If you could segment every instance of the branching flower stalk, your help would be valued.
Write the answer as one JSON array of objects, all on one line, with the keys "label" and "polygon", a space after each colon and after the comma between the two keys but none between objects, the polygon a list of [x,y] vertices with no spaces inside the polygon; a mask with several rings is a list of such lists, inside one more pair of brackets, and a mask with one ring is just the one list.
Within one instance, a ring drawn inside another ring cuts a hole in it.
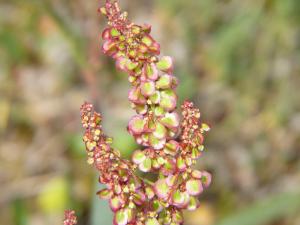
[{"label": "branching flower stalk", "polygon": [[[88,158],[88,163],[94,165],[100,174],[99,181],[107,187],[97,193],[101,199],[107,199],[114,214],[114,225],[155,225],[164,224],[175,225],[183,223],[182,210],[196,210],[199,206],[198,196],[210,185],[211,175],[205,171],[201,171],[191,168],[203,152],[204,133],[209,130],[209,126],[200,122],[200,113],[191,102],[185,101],[181,107],[181,118],[176,111],[177,103],[176,88],[179,80],[173,75],[173,59],[168,56],[160,56],[160,46],[151,35],[151,25],[137,25],[129,21],[126,12],[121,12],[118,2],[107,0],[105,6],[98,10],[108,18],[108,26],[102,33],[103,43],[102,48],[103,52],[114,59],[118,69],[128,74],[128,79],[131,84],[131,88],[127,96],[137,114],[130,119],[127,129],[141,147],[133,153],[131,161],[122,159],[118,150],[111,148],[112,139],[104,134],[101,125],[102,118],[100,114],[94,111],[92,103],[84,103],[81,108],[82,125],[86,130],[83,139],[86,146]],[[136,169],[146,173],[157,173],[157,181],[152,183],[136,175]]]}]

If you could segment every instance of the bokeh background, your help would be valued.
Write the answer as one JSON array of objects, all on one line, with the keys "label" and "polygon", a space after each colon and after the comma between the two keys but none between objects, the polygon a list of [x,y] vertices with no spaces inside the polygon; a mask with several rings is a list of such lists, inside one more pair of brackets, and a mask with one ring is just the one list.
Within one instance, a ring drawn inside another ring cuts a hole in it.
[{"label": "bokeh background", "polygon": [[[201,196],[201,207],[193,213],[186,213],[186,225],[300,225],[300,42],[300,0],[121,0],[122,5],[129,13],[132,20],[142,23],[146,22],[153,25],[153,35],[162,45],[162,53],[175,57],[176,65],[175,72],[181,83],[178,90],[181,102],[185,99],[193,100],[201,110],[203,119],[213,126],[206,141],[207,151],[196,167],[212,171],[214,179],[211,188]],[[111,225],[111,214],[106,203],[96,198],[95,193],[100,187],[93,169],[86,164],[85,150],[81,140],[82,130],[80,126],[79,108],[85,99],[93,102],[104,115],[104,127],[107,133],[114,137],[115,144],[126,158],[137,147],[125,129],[128,120],[133,113],[126,98],[129,86],[125,74],[115,71],[113,62],[100,52],[100,34],[106,21],[97,14],[98,1],[72,0],[0,0],[0,225],[62,225],[63,210],[67,208],[76,209],[80,225]]]}]

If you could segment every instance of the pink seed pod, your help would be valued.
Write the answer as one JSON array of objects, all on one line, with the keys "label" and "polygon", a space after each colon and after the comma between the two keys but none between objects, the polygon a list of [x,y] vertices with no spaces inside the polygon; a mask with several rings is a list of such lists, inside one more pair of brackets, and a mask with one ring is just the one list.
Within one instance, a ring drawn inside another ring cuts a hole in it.
[{"label": "pink seed pod", "polygon": [[170,129],[175,129],[179,126],[179,122],[180,122],[178,114],[175,112],[171,112],[173,113],[167,113],[161,117],[160,122],[164,125]]},{"label": "pink seed pod", "polygon": [[142,72],[145,77],[146,78],[150,80],[155,81],[157,80],[159,76],[157,66],[156,68],[155,64],[151,63],[150,64],[146,64],[143,66],[143,70]]},{"label": "pink seed pod", "polygon": [[158,180],[157,180],[154,186],[154,190],[156,194],[158,197],[158,198],[162,199],[166,199],[169,195],[170,191],[170,189],[165,179],[160,179]]},{"label": "pink seed pod", "polygon": [[155,89],[155,83],[152,81],[144,81],[146,82],[142,82],[140,87],[141,89],[142,96],[143,95],[146,97],[148,97],[154,94],[156,90]]},{"label": "pink seed pod", "polygon": [[169,56],[163,56],[157,63],[156,65],[158,69],[168,74],[172,74],[173,72],[174,67],[173,64],[173,59]]},{"label": "pink seed pod", "polygon": [[202,172],[201,181],[202,183],[205,188],[208,188],[210,186],[212,179],[212,178],[211,174],[205,171]]},{"label": "pink seed pod", "polygon": [[203,188],[202,184],[200,180],[192,179],[191,179],[186,182],[186,187],[187,193],[193,196],[199,195],[199,194],[203,192]]},{"label": "pink seed pod", "polygon": [[138,115],[137,115],[133,117],[132,117],[130,121],[129,120],[128,128],[129,132],[133,134],[134,135],[141,134],[145,129],[146,122],[142,116]]}]

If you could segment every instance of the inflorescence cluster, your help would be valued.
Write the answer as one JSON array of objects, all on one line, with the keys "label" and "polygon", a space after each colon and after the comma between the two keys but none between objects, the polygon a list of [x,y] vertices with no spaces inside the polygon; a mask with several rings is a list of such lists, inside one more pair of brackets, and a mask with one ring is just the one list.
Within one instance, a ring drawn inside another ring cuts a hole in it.
[{"label": "inflorescence cluster", "polygon": [[[107,199],[114,214],[114,225],[157,225],[162,224],[175,225],[183,223],[182,209],[195,210],[199,205],[198,196],[210,185],[211,176],[208,172],[196,170],[192,168],[196,161],[202,154],[204,148],[203,144],[205,132],[209,131],[209,126],[200,122],[200,113],[191,102],[185,101],[181,107],[181,118],[176,110],[177,104],[176,88],[179,80],[173,75],[173,59],[168,56],[160,56],[160,46],[151,35],[151,25],[137,25],[129,21],[126,12],[121,12],[118,2],[107,0],[105,6],[98,10],[108,18],[108,26],[102,33],[103,43],[102,48],[103,52],[115,60],[117,68],[127,73],[131,88],[127,96],[137,114],[130,119],[127,129],[141,147],[133,153],[131,161],[122,159],[118,150],[111,148],[112,139],[104,134],[101,125],[101,115],[94,111],[92,104],[85,102],[81,108],[81,117],[83,126],[86,130],[83,138],[88,156],[88,163],[94,165],[100,174],[99,182],[105,184],[106,188],[98,192],[99,197]],[[136,175],[137,169],[145,173],[152,173],[157,174],[157,180],[153,183]]]},{"label": "inflorescence cluster", "polygon": [[64,225],[76,225],[77,223],[77,219],[75,213],[75,211],[71,210],[66,210],[65,212]]}]

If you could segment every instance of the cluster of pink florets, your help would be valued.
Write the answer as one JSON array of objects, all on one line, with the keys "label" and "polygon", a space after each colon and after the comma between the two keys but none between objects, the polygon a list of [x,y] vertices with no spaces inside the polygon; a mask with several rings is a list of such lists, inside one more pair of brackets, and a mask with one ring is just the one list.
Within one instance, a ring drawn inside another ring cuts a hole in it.
[{"label": "cluster of pink florets", "polygon": [[73,225],[77,224],[77,219],[75,213],[75,211],[71,210],[66,210],[65,212],[64,225]]},{"label": "cluster of pink florets", "polygon": [[[107,0],[105,6],[98,10],[108,18],[108,27],[104,30],[102,35],[104,42],[102,48],[104,53],[112,57],[116,62],[116,67],[122,71],[126,72],[131,86],[128,97],[132,107],[137,114],[131,118],[127,127],[128,131],[142,148],[134,152],[131,161],[122,159],[119,152],[111,147],[112,140],[103,134],[101,123],[101,115],[95,112],[91,104],[85,103],[81,109],[82,124],[86,131],[83,139],[85,143],[88,156],[88,163],[94,165],[100,173],[99,183],[106,184],[106,188],[97,193],[100,197],[109,201],[111,209],[115,214],[114,225],[155,225],[164,224],[174,225],[183,223],[182,209],[195,210],[199,205],[198,196],[202,193],[203,189],[208,187],[211,181],[211,176],[208,172],[191,169],[201,155],[204,149],[203,143],[204,139],[204,133],[210,129],[206,124],[200,122],[200,113],[198,109],[194,108],[193,103],[187,101],[181,106],[182,117],[176,112],[177,102],[176,88],[179,80],[173,75],[173,62],[170,56],[160,56],[160,46],[150,34],[152,28],[148,25],[137,25],[129,22],[126,12],[121,12],[117,1],[112,2]],[[159,174],[156,182],[151,182],[136,175],[136,168],[145,173],[149,172]]]},{"label": "cluster of pink florets", "polygon": [[112,211],[115,212],[114,224],[133,224],[137,216],[143,216],[139,207],[145,203],[147,198],[146,193],[153,195],[155,195],[149,192],[148,187],[143,181],[134,174],[135,167],[131,162],[120,157],[120,152],[111,147],[112,139],[108,137],[103,133],[101,125],[102,120],[101,115],[94,111],[93,106],[88,103],[84,103],[81,108],[81,117],[83,126],[86,130],[83,139],[85,144],[88,157],[88,163],[93,164],[100,173],[99,182],[105,184],[107,187],[97,193],[100,198],[108,200]]}]

